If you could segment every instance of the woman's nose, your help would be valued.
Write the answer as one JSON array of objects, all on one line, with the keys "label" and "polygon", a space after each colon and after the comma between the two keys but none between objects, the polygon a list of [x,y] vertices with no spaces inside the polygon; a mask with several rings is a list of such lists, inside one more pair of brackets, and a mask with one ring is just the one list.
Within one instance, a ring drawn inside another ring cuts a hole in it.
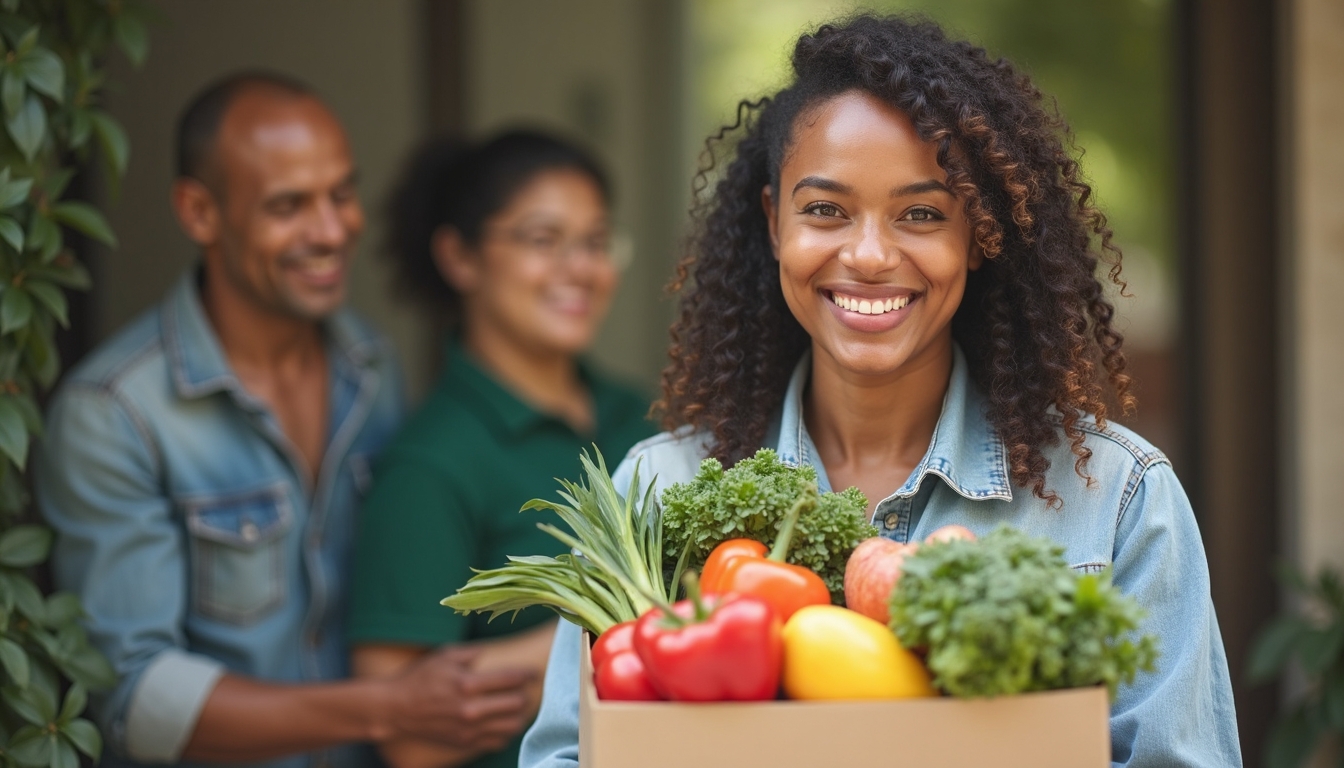
[{"label": "woman's nose", "polygon": [[866,276],[875,276],[899,266],[902,256],[885,222],[870,218],[859,222],[853,230],[854,238],[841,250],[840,259],[843,264]]}]

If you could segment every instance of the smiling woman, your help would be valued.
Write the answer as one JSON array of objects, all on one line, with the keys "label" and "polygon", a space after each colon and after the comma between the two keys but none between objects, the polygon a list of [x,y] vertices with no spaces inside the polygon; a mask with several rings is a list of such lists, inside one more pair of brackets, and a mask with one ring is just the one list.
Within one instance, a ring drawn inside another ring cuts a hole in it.
[{"label": "smiling woman", "polygon": [[[705,455],[729,464],[768,446],[786,463],[812,465],[822,491],[858,486],[882,535],[898,542],[918,541],[945,525],[960,525],[980,536],[1003,524],[1058,543],[1075,570],[1104,571],[1148,612],[1142,631],[1159,636],[1162,654],[1156,669],[1120,691],[1111,708],[1112,762],[1123,766],[1233,766],[1241,764],[1227,666],[1211,602],[1204,552],[1192,511],[1166,457],[1142,438],[1108,420],[1105,396],[1130,404],[1122,343],[1095,271],[1105,255],[1119,268],[1109,229],[1065,144],[1068,129],[1026,76],[969,43],[949,40],[935,24],[897,17],[859,16],[800,37],[793,53],[794,81],[772,97],[741,105],[738,122],[719,134],[736,140],[716,186],[694,213],[698,230],[676,279],[682,294],[660,405],[668,432],[636,446],[612,478],[624,488],[636,464],[661,487],[687,480]],[[579,633],[562,621],[553,645],[541,714],[524,741],[521,766],[568,766],[577,761]]]}]

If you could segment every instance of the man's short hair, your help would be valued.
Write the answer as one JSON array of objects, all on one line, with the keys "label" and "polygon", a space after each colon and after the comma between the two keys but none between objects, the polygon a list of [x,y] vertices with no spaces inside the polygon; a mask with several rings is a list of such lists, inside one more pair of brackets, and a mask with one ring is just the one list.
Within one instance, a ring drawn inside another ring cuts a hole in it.
[{"label": "man's short hair", "polygon": [[228,75],[210,84],[188,103],[178,121],[176,135],[177,175],[203,181],[223,118],[228,108],[239,95],[251,88],[270,89],[293,97],[312,96],[314,92],[308,85],[290,76],[281,73],[263,70],[251,70]]}]

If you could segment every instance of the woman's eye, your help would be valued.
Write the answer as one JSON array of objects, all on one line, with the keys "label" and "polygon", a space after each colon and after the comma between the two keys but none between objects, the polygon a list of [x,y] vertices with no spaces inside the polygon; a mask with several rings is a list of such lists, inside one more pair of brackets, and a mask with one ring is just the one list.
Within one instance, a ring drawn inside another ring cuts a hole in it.
[{"label": "woman's eye", "polygon": [[918,222],[928,222],[939,221],[944,218],[941,214],[932,209],[926,208],[916,208],[907,213],[906,218],[911,221]]},{"label": "woman's eye", "polygon": [[807,213],[825,217],[833,217],[841,215],[838,207],[832,204],[826,203],[815,203],[808,206],[803,210]]}]

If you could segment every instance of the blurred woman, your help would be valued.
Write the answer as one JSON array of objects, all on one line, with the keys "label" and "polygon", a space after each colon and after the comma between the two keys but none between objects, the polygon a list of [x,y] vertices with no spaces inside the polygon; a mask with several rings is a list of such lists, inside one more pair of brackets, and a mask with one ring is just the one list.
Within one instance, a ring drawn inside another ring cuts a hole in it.
[{"label": "blurred woman", "polygon": [[[519,734],[537,708],[540,680],[555,624],[552,614],[536,609],[499,622],[458,615],[438,603],[479,569],[499,567],[516,552],[560,554],[565,548],[536,525],[560,520],[551,512],[518,511],[532,497],[555,498],[557,477],[577,476],[580,449],[594,443],[607,456],[618,458],[654,429],[646,420],[647,400],[595,371],[580,360],[605,316],[619,276],[612,258],[608,182],[596,163],[580,149],[544,134],[511,131],[472,147],[438,141],[417,153],[393,199],[391,245],[404,290],[428,300],[446,314],[451,331],[441,380],[378,463],[360,522],[350,626],[357,676],[391,675],[435,647],[469,644],[474,650],[464,656],[463,705],[481,710],[485,734],[466,750],[419,743],[393,743],[383,753],[395,768],[455,765],[516,766]],[[498,668],[532,670],[526,720],[490,721],[492,707],[505,709],[514,691],[476,691],[484,679],[471,674]]]}]

